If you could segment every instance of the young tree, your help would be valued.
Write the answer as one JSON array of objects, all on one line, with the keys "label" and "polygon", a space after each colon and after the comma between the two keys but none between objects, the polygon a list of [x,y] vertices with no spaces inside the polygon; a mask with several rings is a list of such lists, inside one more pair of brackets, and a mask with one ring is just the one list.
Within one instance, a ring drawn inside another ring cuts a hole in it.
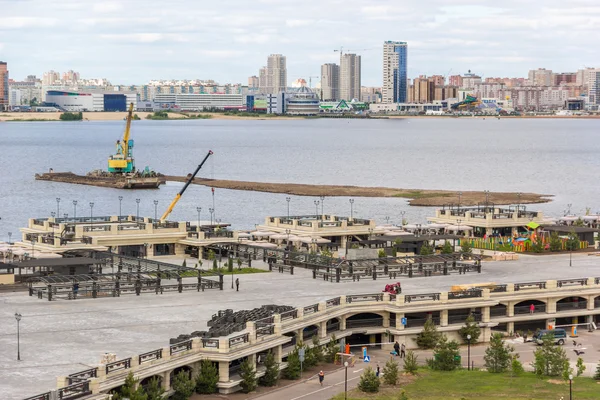
[{"label": "young tree", "polygon": [[398,238],[399,239],[395,239],[393,247],[394,248],[394,252],[396,253],[400,252],[401,247],[402,243],[402,240]]},{"label": "young tree", "polygon": [[286,379],[292,380],[296,380],[300,378],[301,372],[301,365],[298,353],[295,348],[288,356],[288,367],[284,370],[283,374]]},{"label": "young tree", "polygon": [[241,365],[240,372],[240,377],[242,378],[242,382],[240,384],[243,393],[249,393],[255,390],[257,386],[256,370],[249,360],[250,359],[246,359]]},{"label": "young tree", "polygon": [[452,371],[456,369],[460,366],[460,351],[458,342],[454,341],[448,341],[446,336],[444,334],[438,342],[434,350],[433,368],[436,370],[445,371]]},{"label": "young tree", "polygon": [[212,394],[218,392],[217,384],[219,379],[219,375],[217,367],[214,363],[208,360],[202,360],[200,364],[200,370],[198,375],[196,378],[196,384],[195,389],[197,394]]},{"label": "young tree", "polygon": [[578,357],[576,365],[576,376],[578,377],[582,375],[585,371],[586,370],[586,366],[585,366],[582,358],[580,357]]},{"label": "young tree", "polygon": [[468,341],[467,336],[470,335],[471,337],[471,344],[476,343],[481,333],[481,330],[473,315],[470,313],[465,322],[465,325],[459,329],[459,333],[462,338],[466,343]]},{"label": "young tree", "polygon": [[238,257],[237,260],[238,270],[241,270],[242,262],[241,258]]},{"label": "young tree", "polygon": [[518,354],[517,354],[512,357],[512,359],[510,368],[511,376],[514,377],[518,377],[520,376],[524,373],[524,369],[522,364],[519,360],[518,358]]},{"label": "young tree", "polygon": [[182,264],[182,267],[187,267],[186,259],[185,258]]},{"label": "young tree", "polygon": [[454,250],[452,246],[449,241],[445,241],[445,242],[441,250],[441,253],[444,254],[451,254],[455,251]]},{"label": "young tree", "polygon": [[560,238],[559,237],[557,232],[552,232],[550,236],[549,243],[549,247],[550,251],[555,252],[560,251],[562,247],[562,243]]},{"label": "young tree", "polygon": [[139,381],[134,379],[133,373],[131,371],[127,376],[125,380],[124,385],[120,388],[119,392],[113,393],[113,399],[118,400],[126,399],[133,400],[148,400],[148,397],[143,388],[140,385],[136,390],[135,388]]},{"label": "young tree", "polygon": [[436,326],[430,317],[425,323],[422,331],[418,334],[416,339],[417,345],[421,348],[427,349],[431,349],[435,347],[437,343],[440,339],[441,335],[437,330]]},{"label": "young tree", "polygon": [[279,379],[279,363],[276,362],[274,355],[270,350],[265,359],[264,365],[266,369],[265,374],[260,380],[260,384],[264,386],[271,387],[276,385]]},{"label": "young tree", "polygon": [[208,255],[208,260],[215,260],[216,258],[216,256],[214,250],[210,249],[209,248]]},{"label": "young tree", "polygon": [[233,260],[234,259],[230,258],[228,260],[227,266],[229,274],[230,273],[234,272],[233,271]]},{"label": "young tree", "polygon": [[428,241],[424,241],[422,246],[421,247],[420,251],[420,255],[429,255],[433,254],[433,249],[431,245],[430,245]]},{"label": "young tree", "polygon": [[404,363],[403,367],[404,371],[412,375],[415,375],[418,369],[418,361],[417,363],[418,356],[411,350],[410,350],[406,352],[406,356],[404,358]]},{"label": "young tree", "polygon": [[534,253],[542,253],[544,249],[544,245],[543,240],[541,236],[538,236],[535,241],[532,242],[532,244],[531,248]]},{"label": "young tree", "polygon": [[389,359],[386,363],[383,369],[383,378],[385,383],[389,385],[396,385],[398,381],[398,377],[399,369],[398,363],[393,360],[394,359]]},{"label": "young tree", "polygon": [[535,350],[534,355],[535,359],[533,365],[535,373],[539,376],[561,376],[565,371],[565,363],[568,359],[564,350],[561,346],[554,345],[553,341],[553,337],[549,335],[546,335],[542,338],[543,342],[542,346]]},{"label": "young tree", "polygon": [[216,270],[214,271],[218,270],[218,264],[216,259],[213,259],[213,270]]},{"label": "young tree", "polygon": [[196,383],[195,381],[191,379],[189,373],[186,371],[181,371],[175,375],[175,378],[172,387],[175,392],[170,398],[172,400],[188,400],[195,391]]},{"label": "young tree", "polygon": [[461,252],[468,256],[472,254],[472,247],[469,239],[466,238],[461,240]]},{"label": "young tree", "polygon": [[376,393],[379,391],[380,381],[373,369],[371,367],[367,367],[364,371],[360,378],[358,385],[359,390],[363,392],[370,393]]},{"label": "young tree", "polygon": [[150,380],[148,385],[145,391],[147,395],[147,400],[163,400],[163,395],[165,391],[162,387],[160,380],[158,378],[154,378]]},{"label": "young tree", "polygon": [[494,373],[501,373],[507,371],[511,362],[511,354],[514,350],[514,348],[504,343],[502,339],[502,335],[500,333],[496,333],[491,336],[489,346],[486,350],[484,356],[485,366],[488,371]]},{"label": "young tree", "polygon": [[307,345],[304,346],[305,356],[305,358],[302,364],[302,370],[304,371],[309,368],[314,366],[317,365],[317,362],[314,351],[314,348],[311,348]]},{"label": "young tree", "polygon": [[311,352],[313,356],[316,363],[317,364],[319,364],[324,361],[324,357],[323,350],[319,342],[318,335],[314,335],[312,338],[312,342],[313,346],[311,350]]},{"label": "young tree", "polygon": [[385,250],[383,249],[379,249],[378,252],[378,257],[381,258],[385,258],[386,256]]},{"label": "young tree", "polygon": [[335,359],[335,355],[339,352],[339,344],[338,344],[336,339],[335,334],[333,334],[326,346],[325,349],[325,361],[329,363],[334,362]]},{"label": "young tree", "polygon": [[600,380],[600,361],[597,365],[596,370],[594,375],[594,379],[596,380]]},{"label": "young tree", "polygon": [[565,246],[566,250],[570,251],[574,251],[578,249],[580,246],[580,242],[577,234],[573,231],[569,233],[568,238],[566,241]]}]

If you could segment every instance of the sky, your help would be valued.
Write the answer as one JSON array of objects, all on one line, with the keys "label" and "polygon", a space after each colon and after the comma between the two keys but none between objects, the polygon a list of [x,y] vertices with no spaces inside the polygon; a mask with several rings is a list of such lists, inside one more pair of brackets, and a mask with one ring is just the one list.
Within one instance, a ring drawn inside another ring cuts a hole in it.
[{"label": "sky", "polygon": [[385,40],[408,41],[409,76],[461,74],[470,70],[485,77],[526,77],[528,70],[543,67],[559,72],[573,72],[584,67],[600,67],[600,0],[507,0],[496,2],[477,0],[218,0],[122,0],[118,1],[64,0],[0,0],[0,60],[8,62],[11,78],[21,80],[31,73],[41,77],[44,71],[53,70],[63,72],[72,68],[86,78],[107,78],[114,84],[142,84],[154,79],[212,79],[222,83],[244,83],[264,65],[269,54],[281,53],[287,56],[288,81],[320,75],[320,64],[339,61],[339,53],[332,50],[342,48],[362,56],[362,86],[380,86],[382,82],[382,45]]}]

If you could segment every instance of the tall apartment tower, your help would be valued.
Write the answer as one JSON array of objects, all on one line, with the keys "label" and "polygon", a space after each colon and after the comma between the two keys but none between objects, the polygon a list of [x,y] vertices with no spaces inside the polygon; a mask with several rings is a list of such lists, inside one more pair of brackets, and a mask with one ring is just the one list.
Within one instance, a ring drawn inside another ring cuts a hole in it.
[{"label": "tall apartment tower", "polygon": [[360,100],[361,80],[361,57],[354,54],[343,54],[340,59],[339,76],[339,99],[349,101],[353,99]]},{"label": "tall apartment tower", "polygon": [[248,87],[251,88],[258,88],[259,86],[259,77],[255,76],[252,76],[248,78]]},{"label": "tall apartment tower", "polygon": [[276,94],[280,92],[285,91],[287,87],[287,78],[286,57],[280,54],[273,54],[268,57],[267,66],[267,89],[266,94]]},{"label": "tall apartment tower", "polygon": [[258,85],[259,91],[262,94],[267,94],[268,85],[267,84],[267,77],[268,73],[266,65],[259,69]]},{"label": "tall apartment tower", "polygon": [[385,41],[383,48],[383,72],[382,103],[404,103],[408,101],[407,66],[407,42]]},{"label": "tall apartment tower", "polygon": [[338,100],[340,97],[339,89],[340,73],[340,68],[337,64],[333,63],[329,63],[321,65],[321,85],[322,99],[320,100],[329,101]]},{"label": "tall apartment tower", "polygon": [[548,70],[544,68],[540,68],[536,70],[529,70],[528,76],[529,84],[533,86],[552,86],[553,82],[553,74],[552,70]]},{"label": "tall apartment tower", "polygon": [[9,95],[8,74],[8,70],[7,63],[0,61],[0,110],[2,111],[7,109],[9,104]]}]

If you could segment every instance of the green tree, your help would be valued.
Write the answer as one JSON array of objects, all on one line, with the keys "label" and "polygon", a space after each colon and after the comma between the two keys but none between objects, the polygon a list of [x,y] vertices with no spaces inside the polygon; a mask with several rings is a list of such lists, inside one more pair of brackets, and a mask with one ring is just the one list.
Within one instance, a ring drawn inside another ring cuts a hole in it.
[{"label": "green tree", "polygon": [[550,251],[555,252],[560,251],[562,247],[562,243],[560,238],[559,237],[557,232],[552,232],[550,236],[549,243],[549,247]]},{"label": "green tree", "polygon": [[218,264],[216,259],[213,259],[213,270],[216,270],[214,271],[218,270]]},{"label": "green tree", "polygon": [[305,358],[302,364],[302,369],[303,371],[307,370],[307,369],[317,365],[317,361],[312,347],[311,349],[308,345],[304,345],[303,347],[305,352]]},{"label": "green tree", "polygon": [[404,358],[404,363],[403,368],[405,372],[414,375],[417,373],[418,367],[418,356],[411,350],[410,350],[406,352],[406,356]]},{"label": "green tree", "polygon": [[196,382],[191,379],[189,372],[185,371],[181,371],[176,374],[173,382],[172,387],[175,392],[170,398],[172,400],[187,400],[191,397],[195,390],[196,386]]},{"label": "green tree", "polygon": [[582,358],[580,357],[578,357],[576,365],[576,376],[578,377],[582,375],[585,371],[586,370],[586,366],[585,366]]},{"label": "green tree", "polygon": [[256,371],[249,359],[246,359],[241,365],[240,372],[240,376],[242,380],[240,384],[243,393],[249,393],[255,390],[257,386],[257,382]]},{"label": "green tree", "polygon": [[65,112],[60,115],[59,118],[62,121],[79,121],[83,119],[83,117],[82,112],[77,113]]},{"label": "green tree", "polygon": [[398,377],[399,369],[398,363],[393,360],[394,359],[389,359],[386,363],[383,369],[383,378],[385,383],[389,385],[396,385],[398,381]]},{"label": "green tree", "polygon": [[324,361],[324,355],[323,350],[319,342],[318,335],[314,335],[312,338],[312,342],[313,346],[311,350],[311,352],[315,360],[316,364],[319,364]]},{"label": "green tree", "polygon": [[517,354],[512,357],[510,369],[511,375],[513,377],[517,377],[521,376],[524,372],[524,369],[522,364],[519,360],[518,358],[518,354]]},{"label": "green tree", "polygon": [[301,365],[297,349],[294,349],[288,356],[288,361],[287,359],[288,364],[287,368],[283,372],[283,376],[287,379],[292,380],[296,380],[300,378],[301,372]]},{"label": "green tree", "polygon": [[116,400],[126,399],[133,400],[148,400],[148,397],[143,388],[140,385],[136,390],[136,385],[138,385],[139,381],[134,379],[133,373],[130,371],[125,380],[124,384],[117,393],[114,394],[113,398]]},{"label": "green tree", "polygon": [[384,249],[379,249],[378,252],[378,258],[384,258],[386,257],[386,253]]},{"label": "green tree", "polygon": [[148,385],[145,391],[147,395],[147,400],[163,400],[163,396],[165,392],[165,391],[162,387],[161,383],[159,379],[155,377],[150,380]]},{"label": "green tree", "polygon": [[364,371],[360,378],[358,385],[358,389],[363,392],[370,393],[376,393],[379,391],[380,381],[373,369],[371,367],[367,367]]},{"label": "green tree", "polygon": [[475,321],[475,318],[470,313],[465,322],[465,325],[458,330],[459,334],[463,339],[466,343],[468,341],[467,336],[470,335],[471,337],[471,344],[476,343],[481,333],[481,330],[479,326]]},{"label": "green tree", "polygon": [[424,241],[422,246],[421,247],[420,251],[420,255],[429,255],[433,254],[433,249],[429,242],[428,241]]},{"label": "green tree", "polygon": [[470,241],[470,240],[466,238],[461,240],[461,252],[468,256],[472,254],[472,247]]},{"label": "green tree", "polygon": [[454,250],[452,246],[449,241],[445,241],[445,242],[441,250],[441,253],[444,254],[451,254],[455,251]]},{"label": "green tree", "polygon": [[535,241],[532,242],[532,244],[531,248],[534,253],[542,253],[544,249],[544,244],[541,236],[538,236]]},{"label": "green tree", "polygon": [[233,259],[231,258],[229,258],[227,264],[228,272],[231,273],[233,272]]},{"label": "green tree", "polygon": [[534,351],[534,355],[535,359],[533,363],[534,371],[538,376],[562,376],[565,371],[565,360],[568,366],[568,359],[564,350],[561,346],[554,345],[554,340],[552,336],[548,335],[544,335],[542,338],[543,344],[539,348]]},{"label": "green tree", "polygon": [[238,269],[241,270],[242,262],[241,258],[238,257],[237,260]]},{"label": "green tree", "polygon": [[489,372],[498,373],[506,372],[509,367],[511,360],[511,355],[514,350],[512,346],[505,344],[500,333],[495,333],[491,336],[489,345],[485,352],[484,359],[486,368]]},{"label": "green tree", "polygon": [[280,370],[279,369],[279,363],[276,362],[274,354],[270,350],[265,358],[264,365],[266,369],[264,376],[260,378],[260,384],[264,386],[271,387],[276,385],[279,379]]},{"label": "green tree", "polygon": [[[585,223],[580,216],[574,223],[574,226],[579,227],[585,227]],[[587,213],[586,215],[588,215]]]},{"label": "green tree", "polygon": [[208,360],[202,360],[200,364],[200,369],[199,373],[196,378],[196,384],[195,389],[196,393],[203,394],[210,394],[217,393],[218,390],[217,385],[219,379],[219,375],[217,366],[212,362]]},{"label": "green tree", "polygon": [[423,330],[417,335],[416,341],[417,345],[421,348],[428,349],[433,349],[441,338],[441,334],[437,330],[437,328],[431,318],[430,318],[425,322]]},{"label": "green tree", "polygon": [[185,258],[182,264],[182,267],[187,267],[187,263]]},{"label": "green tree", "polygon": [[398,238],[394,240],[394,246],[393,244],[394,252],[396,253],[400,252],[402,243],[402,240]]},{"label": "green tree", "polygon": [[600,380],[600,361],[597,365],[596,370],[594,375],[594,379],[596,380]]},{"label": "green tree", "polygon": [[336,339],[335,334],[333,334],[330,339],[325,348],[324,354],[326,362],[330,363],[334,362],[335,358],[335,356],[339,351],[339,345]]},{"label": "green tree", "polygon": [[210,248],[207,254],[208,260],[215,260],[216,258],[215,252],[211,249]]},{"label": "green tree", "polygon": [[456,369],[460,366],[460,358],[459,343],[453,340],[448,342],[446,335],[442,335],[441,339],[438,342],[434,350],[433,369],[443,371],[452,371]]},{"label": "green tree", "polygon": [[570,251],[574,251],[580,248],[580,243],[579,239],[577,235],[574,231],[571,231],[568,236],[568,238],[566,241],[565,246],[566,250]]}]

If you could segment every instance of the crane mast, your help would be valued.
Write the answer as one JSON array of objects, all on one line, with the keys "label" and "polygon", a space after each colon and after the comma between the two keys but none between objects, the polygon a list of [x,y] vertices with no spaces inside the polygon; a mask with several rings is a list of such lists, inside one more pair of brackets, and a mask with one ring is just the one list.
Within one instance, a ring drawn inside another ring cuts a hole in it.
[{"label": "crane mast", "polygon": [[132,139],[130,139],[131,123],[133,115],[133,103],[130,104],[126,121],[126,126],[122,141],[117,139],[116,148],[116,153],[108,158],[108,172],[115,174],[130,173],[135,172],[135,165],[132,153],[134,143]]}]

